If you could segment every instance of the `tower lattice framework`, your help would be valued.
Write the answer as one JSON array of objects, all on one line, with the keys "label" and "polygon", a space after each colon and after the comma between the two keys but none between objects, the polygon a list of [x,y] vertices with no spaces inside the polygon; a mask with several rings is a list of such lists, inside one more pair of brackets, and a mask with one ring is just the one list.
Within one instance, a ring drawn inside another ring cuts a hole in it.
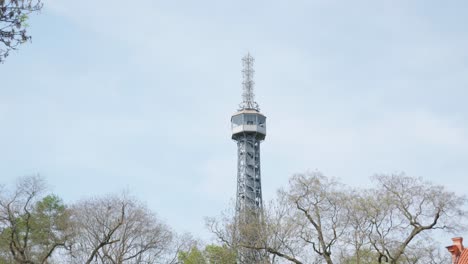
[{"label": "tower lattice framework", "polygon": [[[239,241],[245,244],[254,243],[258,236],[255,232],[259,232],[260,228],[250,228],[254,226],[259,227],[262,225],[263,207],[261,181],[260,144],[265,138],[266,134],[266,117],[260,111],[258,104],[255,102],[253,89],[254,83],[253,78],[254,72],[253,67],[254,59],[249,54],[242,58],[243,66],[243,88],[242,101],[238,110],[231,118],[232,130],[232,137],[237,143],[238,150],[237,153],[237,182],[236,205],[236,220],[237,224],[240,228],[237,233]],[[263,263],[264,256],[259,252],[254,250],[243,249],[238,251],[238,263]],[[241,229],[246,226],[250,227],[248,231]]]}]

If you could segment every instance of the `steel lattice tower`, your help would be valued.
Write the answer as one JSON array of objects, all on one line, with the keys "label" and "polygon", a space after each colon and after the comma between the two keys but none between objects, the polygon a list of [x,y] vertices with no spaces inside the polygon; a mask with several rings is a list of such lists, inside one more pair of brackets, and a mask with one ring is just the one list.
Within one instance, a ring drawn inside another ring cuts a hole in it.
[{"label": "steel lattice tower", "polygon": [[[260,160],[260,143],[265,139],[266,133],[266,117],[261,113],[258,105],[254,100],[253,85],[254,87],[253,74],[254,74],[253,65],[254,59],[248,54],[242,59],[243,65],[243,87],[242,102],[237,112],[231,117],[232,133],[232,139],[236,141],[238,149],[237,154],[238,161],[237,166],[237,182],[236,205],[236,222],[242,224],[261,224],[263,207],[262,198]],[[257,252],[244,250],[238,253],[239,263],[261,263],[262,256]],[[252,243],[252,234],[242,234],[241,230],[238,234],[239,239]]]}]

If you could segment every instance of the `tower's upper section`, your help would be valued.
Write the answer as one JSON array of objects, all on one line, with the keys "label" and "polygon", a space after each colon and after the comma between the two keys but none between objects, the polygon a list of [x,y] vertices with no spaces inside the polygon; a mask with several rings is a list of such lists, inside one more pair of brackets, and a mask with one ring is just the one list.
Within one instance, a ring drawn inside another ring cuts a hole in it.
[{"label": "tower's upper section", "polygon": [[253,89],[254,85],[253,76],[255,72],[253,68],[254,58],[249,54],[248,54],[242,58],[243,68],[242,72],[243,74],[243,92],[242,97],[243,101],[240,105],[240,110],[250,109],[259,111],[259,105],[255,102]]},{"label": "tower's upper section", "polygon": [[243,66],[243,92],[242,96],[243,100],[237,113],[234,114],[231,119],[232,131],[232,138],[236,139],[246,134],[255,134],[257,139],[262,140],[266,137],[266,117],[259,112],[259,106],[254,100],[253,86],[254,86],[253,76],[254,72],[253,67],[254,58],[248,54],[242,58]]}]

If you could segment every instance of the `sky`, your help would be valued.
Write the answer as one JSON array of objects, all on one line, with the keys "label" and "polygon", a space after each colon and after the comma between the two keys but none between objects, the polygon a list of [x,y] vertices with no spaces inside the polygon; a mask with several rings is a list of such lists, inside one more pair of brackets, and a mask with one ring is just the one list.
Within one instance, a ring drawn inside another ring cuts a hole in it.
[{"label": "sky", "polygon": [[277,189],[287,185],[289,177],[295,173],[318,170],[351,186],[364,187],[371,184],[370,177],[377,173],[400,173],[423,178],[464,195],[468,184],[468,88],[468,1],[311,0],[161,1],[84,0],[78,1],[44,0],[44,9],[29,20],[32,41],[11,54],[0,68],[0,184],[10,184],[23,175],[40,174],[45,178],[52,191],[70,203],[88,197],[126,190],[134,194],[178,232],[189,232],[199,237],[210,238],[203,217],[218,215],[232,205],[236,189],[236,143],[230,139],[230,117],[237,110],[242,91],[241,58],[249,52],[255,57],[255,93],[262,112],[267,116],[267,138],[262,144],[262,184],[264,200],[273,200]]}]

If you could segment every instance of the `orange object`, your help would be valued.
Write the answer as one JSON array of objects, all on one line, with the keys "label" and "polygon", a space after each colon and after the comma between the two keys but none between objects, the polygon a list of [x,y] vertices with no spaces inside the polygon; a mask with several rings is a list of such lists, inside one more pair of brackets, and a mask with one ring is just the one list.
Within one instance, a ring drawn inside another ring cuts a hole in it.
[{"label": "orange object", "polygon": [[451,254],[452,256],[452,263],[455,264],[468,264],[468,249],[463,247],[463,238],[461,237],[454,237],[456,238],[452,238],[453,244],[453,245],[446,247]]}]

